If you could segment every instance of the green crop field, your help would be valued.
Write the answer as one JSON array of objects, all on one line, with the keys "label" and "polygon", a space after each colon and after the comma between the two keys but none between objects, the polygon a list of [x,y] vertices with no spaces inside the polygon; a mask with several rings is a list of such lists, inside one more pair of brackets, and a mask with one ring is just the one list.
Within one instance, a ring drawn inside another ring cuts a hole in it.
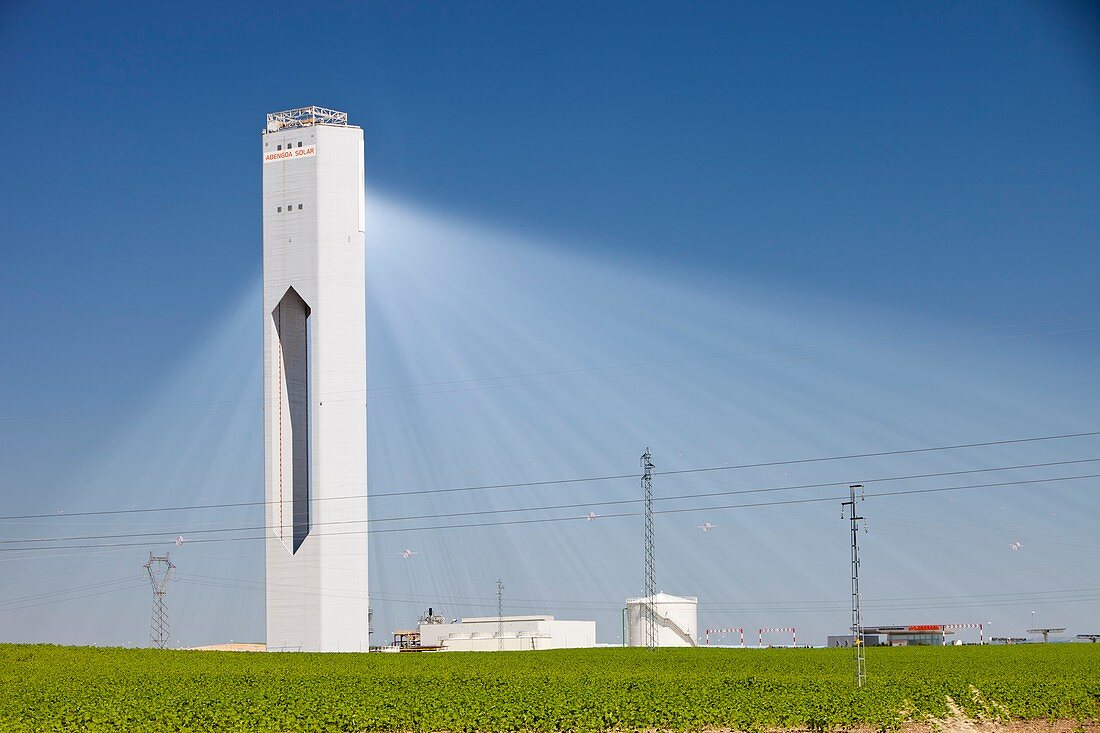
[{"label": "green crop field", "polygon": [[853,688],[850,650],[589,649],[540,652],[340,655],[157,651],[14,645],[0,645],[0,731],[526,731],[732,728],[751,731],[787,727],[826,729],[862,725],[883,729],[949,714],[949,696],[969,716],[986,718],[1094,721],[1100,713],[1100,645],[1052,645],[868,649],[869,682],[862,690]]}]

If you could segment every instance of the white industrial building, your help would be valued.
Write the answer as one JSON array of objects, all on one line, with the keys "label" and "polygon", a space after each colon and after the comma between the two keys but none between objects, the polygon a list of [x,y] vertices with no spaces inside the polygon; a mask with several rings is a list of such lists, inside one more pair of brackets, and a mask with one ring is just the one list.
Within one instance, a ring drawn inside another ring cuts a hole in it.
[{"label": "white industrial building", "polygon": [[646,606],[651,604],[656,618],[656,647],[682,647],[697,646],[697,597],[680,597],[661,592],[652,596],[626,599],[627,646],[646,646]]},{"label": "white industrial building", "polygon": [[516,651],[595,647],[596,621],[557,620],[551,615],[529,615],[531,616],[474,617],[451,623],[423,623],[419,624],[420,644],[422,648],[437,647],[445,651]]},{"label": "white industrial building", "polygon": [[367,651],[369,644],[367,547],[366,383],[363,132],[348,123],[347,114],[314,106],[269,114],[262,141],[265,500],[266,504],[266,633],[268,650]]}]

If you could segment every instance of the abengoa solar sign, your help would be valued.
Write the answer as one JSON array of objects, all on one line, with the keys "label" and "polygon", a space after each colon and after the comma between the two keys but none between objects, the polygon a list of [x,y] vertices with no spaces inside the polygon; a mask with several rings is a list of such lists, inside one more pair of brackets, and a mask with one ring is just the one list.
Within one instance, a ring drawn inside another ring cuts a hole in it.
[{"label": "abengoa solar sign", "polygon": [[281,161],[291,159],[315,156],[316,152],[315,145],[310,145],[298,148],[290,148],[268,152],[264,154],[264,163]]}]

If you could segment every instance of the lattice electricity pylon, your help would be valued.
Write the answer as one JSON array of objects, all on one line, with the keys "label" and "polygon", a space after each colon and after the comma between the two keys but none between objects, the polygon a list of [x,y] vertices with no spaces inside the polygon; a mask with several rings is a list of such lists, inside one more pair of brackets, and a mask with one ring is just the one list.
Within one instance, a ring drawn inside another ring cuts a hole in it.
[{"label": "lattice electricity pylon", "polygon": [[[861,596],[859,582],[858,524],[864,518],[857,513],[857,501],[864,498],[862,485],[850,485],[850,500],[842,503],[842,507],[847,508],[851,534],[851,581],[852,603],[852,623],[853,645],[855,649],[855,679],[857,687],[861,687],[866,677],[865,643],[861,612]],[[859,497],[856,496],[859,489]]]},{"label": "lattice electricity pylon", "polygon": [[504,649],[504,633],[503,610],[503,594],[505,587],[501,578],[496,581],[498,604],[498,628],[497,632],[498,640],[498,650],[501,651]]},{"label": "lattice electricity pylon", "polygon": [[162,649],[167,648],[170,634],[167,610],[165,599],[168,583],[172,570],[176,567],[171,562],[167,553],[163,556],[155,556],[150,553],[148,562],[143,566],[147,571],[150,580],[153,593],[152,619],[150,629],[150,638],[152,646]]},{"label": "lattice electricity pylon", "polygon": [[644,600],[646,647],[651,650],[657,647],[657,614],[655,606],[656,587],[654,546],[652,473],[654,467],[649,447],[639,460],[644,471],[641,484],[644,491],[644,529],[645,579]]}]

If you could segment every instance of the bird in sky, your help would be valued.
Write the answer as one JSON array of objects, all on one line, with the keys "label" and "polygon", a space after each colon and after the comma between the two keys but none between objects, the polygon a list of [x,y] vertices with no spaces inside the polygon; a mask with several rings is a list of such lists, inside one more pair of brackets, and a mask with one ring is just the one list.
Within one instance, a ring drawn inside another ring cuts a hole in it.
[{"label": "bird in sky", "polygon": [[181,535],[175,539],[176,546],[180,547],[184,545],[189,540]]},{"label": "bird in sky", "polygon": [[402,558],[407,560],[412,558],[416,553],[410,549],[406,548],[399,554]]},{"label": "bird in sky", "polygon": [[1014,551],[1019,551],[1025,545],[1018,541],[1014,541],[1008,546]]},{"label": "bird in sky", "polygon": [[705,522],[697,527],[704,532],[709,532],[717,526],[709,522]]},{"label": "bird in sky", "polygon": [[585,517],[587,521],[593,521],[597,518],[597,514],[594,512],[589,512]]}]

